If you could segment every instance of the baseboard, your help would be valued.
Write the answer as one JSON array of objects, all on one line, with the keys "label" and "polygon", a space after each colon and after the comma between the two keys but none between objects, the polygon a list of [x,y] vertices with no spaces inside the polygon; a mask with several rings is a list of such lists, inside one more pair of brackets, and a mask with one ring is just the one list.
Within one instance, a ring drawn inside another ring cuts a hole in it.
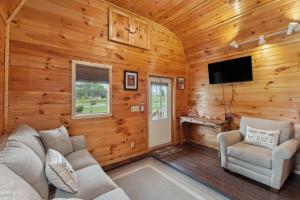
[{"label": "baseboard", "polygon": [[110,164],[102,167],[105,171],[113,170],[113,169],[129,164],[143,159],[149,157],[149,153],[143,153],[143,154],[135,156],[132,157],[125,160],[124,160]]}]

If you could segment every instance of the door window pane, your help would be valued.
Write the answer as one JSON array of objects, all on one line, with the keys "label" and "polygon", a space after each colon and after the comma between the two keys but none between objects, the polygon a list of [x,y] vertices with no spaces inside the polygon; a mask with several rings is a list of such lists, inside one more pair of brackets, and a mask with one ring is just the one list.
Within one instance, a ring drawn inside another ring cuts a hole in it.
[{"label": "door window pane", "polygon": [[152,120],[158,120],[167,119],[168,115],[167,104],[167,98],[168,84],[162,83],[151,83],[151,106],[152,104],[151,112]]}]

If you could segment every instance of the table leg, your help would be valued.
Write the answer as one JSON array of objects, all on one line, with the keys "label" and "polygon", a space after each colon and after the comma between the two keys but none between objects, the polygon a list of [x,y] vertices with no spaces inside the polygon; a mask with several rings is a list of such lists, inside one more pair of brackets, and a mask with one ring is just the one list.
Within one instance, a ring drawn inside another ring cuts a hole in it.
[{"label": "table leg", "polygon": [[179,140],[180,144],[183,144],[183,123],[180,123],[180,127]]}]

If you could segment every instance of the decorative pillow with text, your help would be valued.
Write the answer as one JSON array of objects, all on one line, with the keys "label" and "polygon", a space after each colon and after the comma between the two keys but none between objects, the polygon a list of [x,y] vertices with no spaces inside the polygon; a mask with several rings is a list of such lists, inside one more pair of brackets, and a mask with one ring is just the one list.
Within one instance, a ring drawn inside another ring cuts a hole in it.
[{"label": "decorative pillow with text", "polygon": [[254,128],[247,126],[247,132],[245,137],[244,142],[245,143],[262,147],[267,148],[272,150],[276,148],[277,147],[280,134],[280,131],[266,130],[262,130]]}]

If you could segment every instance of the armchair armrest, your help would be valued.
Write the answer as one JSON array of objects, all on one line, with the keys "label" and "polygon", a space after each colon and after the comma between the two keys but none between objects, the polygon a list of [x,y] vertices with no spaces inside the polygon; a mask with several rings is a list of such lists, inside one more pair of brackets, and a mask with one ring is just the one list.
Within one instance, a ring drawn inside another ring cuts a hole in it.
[{"label": "armchair armrest", "polygon": [[279,160],[286,160],[291,158],[297,151],[299,147],[299,140],[298,140],[295,138],[288,140],[284,142],[275,148],[272,153],[272,160],[276,161]]},{"label": "armchair armrest", "polygon": [[242,138],[240,133],[239,130],[235,130],[233,131],[232,131],[220,133],[217,136],[218,142],[219,140],[220,149],[219,149],[221,157],[221,163],[222,167],[226,167],[227,155],[227,147],[232,145],[241,141]]},{"label": "armchair armrest", "polygon": [[217,138],[221,146],[226,146],[224,147],[230,146],[236,143],[241,141],[242,137],[241,139],[241,135],[239,131],[239,130],[236,130],[232,131],[220,133],[217,136]]},{"label": "armchair armrest", "polygon": [[86,148],[86,141],[84,136],[82,135],[78,136],[74,136],[70,137],[73,147],[74,151],[76,151],[81,150]]}]

